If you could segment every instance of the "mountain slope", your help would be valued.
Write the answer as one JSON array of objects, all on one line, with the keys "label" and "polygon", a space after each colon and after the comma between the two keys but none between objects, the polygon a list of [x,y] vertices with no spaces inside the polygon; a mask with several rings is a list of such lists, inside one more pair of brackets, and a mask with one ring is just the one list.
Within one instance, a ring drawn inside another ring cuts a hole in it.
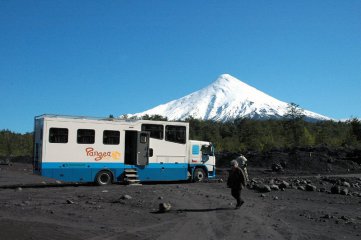
[{"label": "mountain slope", "polygon": [[[225,121],[234,119],[238,117],[243,117],[255,119],[271,119],[283,117],[287,112],[288,103],[283,102],[272,97],[266,94],[228,74],[222,74],[216,81],[204,88],[179,99],[160,105],[146,111],[129,116],[155,115],[155,114],[168,117],[169,120],[182,120],[191,116],[198,119],[208,120]],[[310,111],[304,110],[305,118],[309,120],[329,120],[330,118]]]}]

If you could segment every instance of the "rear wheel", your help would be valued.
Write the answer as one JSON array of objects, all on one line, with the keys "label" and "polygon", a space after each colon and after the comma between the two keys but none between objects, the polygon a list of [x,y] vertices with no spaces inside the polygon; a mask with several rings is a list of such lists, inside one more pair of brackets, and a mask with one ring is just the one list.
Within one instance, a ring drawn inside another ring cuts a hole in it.
[{"label": "rear wheel", "polygon": [[102,186],[111,184],[112,182],[112,173],[110,171],[104,170],[102,171],[101,171],[96,175],[95,182],[98,186]]},{"label": "rear wheel", "polygon": [[205,172],[202,168],[196,168],[194,171],[193,177],[193,181],[196,182],[200,182],[204,181],[207,177],[206,173]]}]

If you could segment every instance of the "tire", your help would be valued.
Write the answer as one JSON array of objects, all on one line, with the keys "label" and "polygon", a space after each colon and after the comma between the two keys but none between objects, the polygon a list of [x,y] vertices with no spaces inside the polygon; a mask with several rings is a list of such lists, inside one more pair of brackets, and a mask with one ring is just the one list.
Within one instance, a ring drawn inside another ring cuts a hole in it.
[{"label": "tire", "polygon": [[193,177],[193,181],[196,182],[203,182],[206,178],[207,180],[207,176],[205,172],[202,168],[197,168],[194,170]]},{"label": "tire", "polygon": [[98,172],[97,176],[96,174],[95,183],[99,186],[103,186],[112,184],[112,178],[113,180],[112,173],[109,171],[104,170],[99,172]]}]

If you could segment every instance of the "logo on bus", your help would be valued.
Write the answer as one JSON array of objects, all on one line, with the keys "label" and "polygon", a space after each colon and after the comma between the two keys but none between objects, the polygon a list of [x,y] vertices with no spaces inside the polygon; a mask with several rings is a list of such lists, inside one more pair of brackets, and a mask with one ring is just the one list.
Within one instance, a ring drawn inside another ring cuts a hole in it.
[{"label": "logo on bus", "polygon": [[98,151],[91,147],[85,149],[87,157],[88,156],[94,157],[95,162],[96,161],[99,161],[104,159],[108,159],[119,160],[120,158],[120,152],[116,151],[110,152],[111,151],[105,152]]}]

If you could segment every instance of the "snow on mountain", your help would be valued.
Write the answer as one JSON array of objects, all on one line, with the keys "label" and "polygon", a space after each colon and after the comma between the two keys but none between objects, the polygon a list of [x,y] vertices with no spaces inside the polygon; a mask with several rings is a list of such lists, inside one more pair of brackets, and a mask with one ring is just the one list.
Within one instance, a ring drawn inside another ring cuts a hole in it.
[{"label": "snow on mountain", "polygon": [[[276,99],[264,93],[228,74],[222,74],[216,81],[204,88],[181,98],[155,107],[144,112],[128,115],[140,117],[146,114],[151,115],[159,115],[167,117],[170,120],[183,120],[191,116],[197,119],[208,120],[225,121],[234,119],[238,117],[244,117],[254,119],[275,119],[283,117],[287,112],[288,103]],[[310,111],[304,110],[305,119],[312,121],[319,120],[330,120],[330,118]]]}]

